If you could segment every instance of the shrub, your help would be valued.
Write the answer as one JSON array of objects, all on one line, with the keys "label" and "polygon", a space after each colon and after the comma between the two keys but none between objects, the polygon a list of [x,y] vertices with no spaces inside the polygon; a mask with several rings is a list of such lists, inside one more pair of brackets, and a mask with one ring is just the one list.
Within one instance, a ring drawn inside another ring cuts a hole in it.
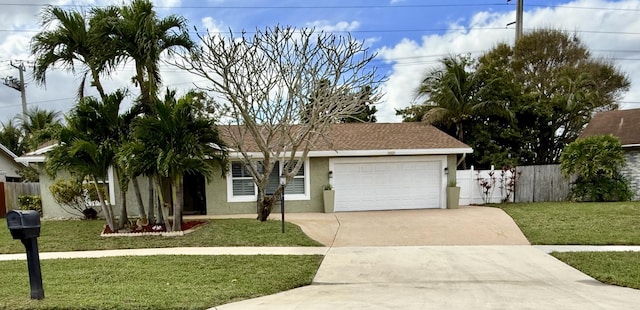
[{"label": "shrub", "polygon": [[630,200],[632,196],[628,181],[622,175],[620,171],[625,164],[625,158],[620,141],[611,135],[589,137],[577,140],[566,146],[561,155],[560,160],[562,173],[568,178],[575,174],[576,179],[572,184],[570,199],[580,201],[623,201]]},{"label": "shrub", "polygon": [[581,176],[579,176],[573,184],[569,198],[572,200],[589,202],[587,201],[603,202],[626,201],[630,200],[633,196],[633,194],[629,187],[629,182],[620,173],[616,173],[612,178],[600,175],[588,180]]},{"label": "shrub", "polygon": [[42,217],[42,204],[41,197],[37,195],[22,195],[18,197],[19,207],[22,210],[36,210]]},{"label": "shrub", "polygon": [[92,203],[93,201],[97,200],[97,192],[94,185],[85,183],[78,179],[59,179],[50,186],[49,188],[55,201],[62,206],[64,210],[73,215],[81,215],[86,219],[96,219],[99,210],[96,210]]}]

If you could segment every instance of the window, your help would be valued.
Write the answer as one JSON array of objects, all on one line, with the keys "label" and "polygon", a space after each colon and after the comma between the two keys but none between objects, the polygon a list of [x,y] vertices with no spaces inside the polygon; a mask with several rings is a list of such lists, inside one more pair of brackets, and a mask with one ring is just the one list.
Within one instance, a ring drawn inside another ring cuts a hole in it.
[{"label": "window", "polygon": [[242,162],[232,162],[231,172],[232,176],[232,186],[233,196],[255,196],[255,186],[249,170]]},{"label": "window", "polygon": [[[231,177],[228,182],[228,201],[232,202],[251,201],[255,201],[257,193],[257,188],[247,167],[240,161],[231,162]],[[305,162],[296,175],[288,183],[285,189],[285,200],[310,200],[308,191],[309,181],[307,177],[308,161]],[[269,179],[265,194],[269,195],[274,193],[280,185],[279,178],[282,172],[282,166],[280,162],[276,162],[269,176]],[[258,171],[262,172],[262,162],[257,162]],[[292,167],[298,162],[295,160]]]},{"label": "window", "polygon": [[[305,171],[306,165],[303,165],[298,171],[294,178],[289,181],[285,189],[285,195],[294,194],[305,194]],[[297,164],[297,160],[292,163],[290,170],[291,171],[293,167]]]}]

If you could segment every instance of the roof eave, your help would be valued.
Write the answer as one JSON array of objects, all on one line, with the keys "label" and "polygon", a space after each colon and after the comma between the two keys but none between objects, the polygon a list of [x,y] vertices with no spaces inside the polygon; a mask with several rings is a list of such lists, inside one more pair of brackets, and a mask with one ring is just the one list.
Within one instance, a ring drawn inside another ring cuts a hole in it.
[{"label": "roof eave", "polygon": [[26,156],[18,157],[14,159],[15,161],[24,165],[28,165],[30,163],[44,163],[46,158],[46,156],[42,155],[38,156]]},{"label": "roof eave", "polygon": [[380,150],[347,150],[325,151],[313,151],[309,152],[309,157],[345,157],[368,156],[388,156],[411,155],[438,155],[461,154],[471,153],[473,152],[472,148],[431,148],[429,149],[392,149],[386,150],[382,149]]},{"label": "roof eave", "polygon": [[640,144],[626,144],[622,145],[622,148],[629,148],[640,147]]},{"label": "roof eave", "polygon": [[[439,155],[462,154],[468,154],[473,152],[473,148],[433,148],[429,149],[403,149],[369,150],[334,150],[312,151],[308,152],[308,157],[355,157],[378,156],[392,156],[415,155]],[[253,158],[263,158],[263,154],[260,152],[247,152],[248,155]],[[230,158],[238,158],[242,157],[241,153],[237,152],[230,152]],[[303,152],[297,152],[296,156],[301,156]],[[284,157],[288,157],[290,154],[286,153]]]}]

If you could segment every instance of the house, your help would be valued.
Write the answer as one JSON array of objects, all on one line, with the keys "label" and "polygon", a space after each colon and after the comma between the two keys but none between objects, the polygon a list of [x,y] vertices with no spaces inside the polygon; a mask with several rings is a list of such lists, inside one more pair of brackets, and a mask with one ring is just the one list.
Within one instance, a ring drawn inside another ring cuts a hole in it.
[{"label": "house", "polygon": [[19,181],[20,177],[16,171],[20,170],[24,166],[16,162],[14,159],[18,157],[10,150],[6,147],[0,143],[0,182],[12,182]]},{"label": "house", "polygon": [[627,110],[616,110],[596,113],[586,127],[581,133],[579,138],[600,135],[605,135],[610,134],[620,139],[625,155],[627,163],[622,172],[629,180],[631,189],[634,194],[634,200],[640,199],[640,109],[629,109]]},{"label": "house", "polygon": [[[421,123],[350,123],[332,125],[326,140],[331,142],[317,145],[312,149],[296,177],[287,185],[285,193],[286,212],[324,212],[323,188],[330,183],[335,191],[334,212],[372,210],[446,208],[446,188],[448,181],[454,180],[458,155],[473,152],[470,147],[432,126]],[[203,176],[185,176],[185,214],[207,214],[211,215],[255,213],[257,189],[251,177],[240,160],[240,154],[231,152],[227,178],[219,178],[207,183]],[[41,177],[44,216],[60,216],[60,212],[47,211],[48,205],[55,205],[46,188],[52,181],[45,175]],[[32,153],[17,160],[43,163],[45,159],[44,152],[40,150],[40,154]],[[278,162],[272,174],[273,187],[277,186],[282,167]],[[117,201],[119,188],[109,181],[111,201]],[[259,161],[262,155],[255,146],[248,146],[249,155]],[[130,214],[136,214],[133,190],[129,190]],[[147,181],[141,181],[144,194]],[[274,212],[280,212],[277,206]],[[229,127],[221,127],[221,131]]]}]

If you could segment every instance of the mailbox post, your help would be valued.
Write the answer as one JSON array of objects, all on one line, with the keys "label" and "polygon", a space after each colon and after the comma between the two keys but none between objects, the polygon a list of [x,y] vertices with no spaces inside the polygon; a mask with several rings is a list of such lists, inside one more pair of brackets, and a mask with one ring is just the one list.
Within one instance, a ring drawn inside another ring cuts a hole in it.
[{"label": "mailbox post", "polygon": [[43,289],[38,246],[37,239],[40,233],[40,216],[38,212],[34,210],[11,210],[6,214],[7,225],[14,239],[20,239],[25,247],[26,251],[31,292],[31,299],[44,299],[44,293]]}]

